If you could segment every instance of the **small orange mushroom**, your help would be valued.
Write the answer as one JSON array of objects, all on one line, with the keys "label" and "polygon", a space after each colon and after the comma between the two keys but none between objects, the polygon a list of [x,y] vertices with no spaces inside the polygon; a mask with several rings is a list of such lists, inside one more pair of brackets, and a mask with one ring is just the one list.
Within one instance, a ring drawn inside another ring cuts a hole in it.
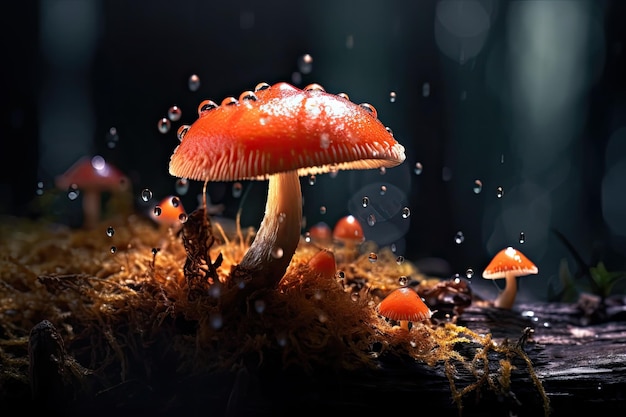
[{"label": "small orange mushroom", "polygon": [[433,313],[430,309],[424,302],[416,291],[410,287],[399,287],[388,294],[377,306],[377,311],[383,316],[391,320],[398,321],[402,329],[409,330],[409,322],[414,322],[423,321],[431,318]]},{"label": "small orange mushroom", "polygon": [[199,118],[179,135],[181,141],[170,158],[169,171],[171,175],[192,180],[215,181],[268,180],[268,191],[264,216],[254,240],[241,261],[230,273],[242,273],[249,278],[250,288],[275,287],[286,272],[300,240],[302,224],[302,199],[300,177],[344,170],[372,169],[397,166],[405,160],[404,147],[398,143],[378,118],[375,108],[367,103],[355,104],[343,95],[330,94],[317,84],[311,84],[303,89],[281,82],[271,86],[265,83],[258,84],[254,91],[245,91],[238,98],[228,97],[219,105],[209,100],[203,101],[198,108]]},{"label": "small orange mushroom", "polygon": [[88,228],[93,228],[100,221],[102,193],[107,192],[117,192],[127,190],[130,185],[129,179],[117,168],[108,162],[101,156],[97,155],[91,158],[87,157],[81,158],[75,163],[64,173],[55,178],[55,183],[56,187],[62,190],[67,190],[71,188],[75,188],[82,193],[83,214],[84,216],[83,227]]},{"label": "small orange mushroom", "polygon": [[498,308],[507,309],[511,309],[515,301],[517,290],[517,277],[538,273],[538,267],[521,252],[509,246],[496,254],[484,270],[482,276],[486,279],[505,279],[505,287],[494,301],[494,306]]},{"label": "small orange mushroom", "polygon": [[358,220],[352,215],[347,215],[338,220],[333,229],[333,240],[342,247],[342,260],[348,262],[353,260],[358,252],[358,247],[365,239],[363,228]]}]

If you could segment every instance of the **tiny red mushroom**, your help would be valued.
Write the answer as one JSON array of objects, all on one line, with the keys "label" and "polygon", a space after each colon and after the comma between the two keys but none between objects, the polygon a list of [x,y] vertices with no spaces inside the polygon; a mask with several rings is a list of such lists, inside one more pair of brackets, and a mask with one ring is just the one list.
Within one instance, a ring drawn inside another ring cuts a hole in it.
[{"label": "tiny red mushroom", "polygon": [[517,277],[538,273],[538,267],[521,252],[509,246],[496,254],[484,270],[482,276],[486,279],[505,279],[505,288],[498,296],[494,302],[495,307],[506,309],[511,309],[515,301],[517,290]]},{"label": "tiny red mushroom", "polygon": [[101,203],[102,193],[107,192],[117,192],[127,190],[130,183],[128,177],[123,174],[118,168],[107,162],[102,156],[97,155],[91,158],[84,157],[75,162],[66,172],[56,177],[55,182],[56,187],[62,190],[68,190],[75,187],[82,195],[83,212],[84,216],[83,227],[88,228],[92,228],[100,221],[101,211]]},{"label": "tiny red mushroom", "polygon": [[333,252],[327,249],[321,249],[308,261],[308,265],[312,272],[319,275],[323,278],[331,279],[335,277],[337,271],[336,266],[335,257]]},{"label": "tiny red mushroom", "polygon": [[261,82],[254,90],[242,93],[238,99],[231,97],[224,99],[219,106],[207,99],[199,105],[199,119],[186,129],[170,160],[169,169],[170,175],[194,180],[209,181],[269,180],[264,217],[253,242],[236,269],[243,272],[254,282],[253,287],[276,286],[288,268],[301,236],[302,204],[300,177],[340,170],[371,169],[397,166],[405,160],[404,149],[377,117],[376,110],[367,103],[359,105],[352,102],[343,95],[328,94],[320,85],[314,84],[301,89],[282,82],[270,86]]},{"label": "tiny red mushroom", "polygon": [[398,321],[402,329],[409,330],[409,322],[417,322],[426,320],[432,318],[432,312],[428,306],[423,301],[418,293],[412,287],[399,287],[388,294],[377,306],[377,311],[383,316],[391,320]]},{"label": "tiny red mushroom", "polygon": [[365,239],[363,228],[358,220],[352,215],[347,215],[338,220],[333,229],[333,240],[338,244],[342,246],[342,261],[351,261],[358,252],[358,247]]}]

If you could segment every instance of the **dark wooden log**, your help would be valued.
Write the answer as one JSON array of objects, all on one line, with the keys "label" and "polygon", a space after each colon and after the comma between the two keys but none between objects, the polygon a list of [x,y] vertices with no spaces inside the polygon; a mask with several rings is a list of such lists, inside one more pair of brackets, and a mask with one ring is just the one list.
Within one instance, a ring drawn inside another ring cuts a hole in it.
[{"label": "dark wooden log", "polygon": [[[417,415],[427,413],[439,416],[567,416],[591,413],[605,416],[614,415],[626,408],[626,324],[623,305],[609,306],[602,322],[593,322],[577,304],[538,303],[516,305],[512,311],[472,305],[464,310],[457,322],[477,333],[492,334],[494,342],[514,344],[525,352],[540,384],[533,380],[527,363],[520,357],[512,357],[509,391],[493,391],[486,385],[470,391],[461,397],[461,406],[453,400],[450,382],[443,363],[430,366],[411,359],[392,355],[381,355],[379,369],[341,370],[317,369],[311,374],[299,370],[282,368],[280,357],[265,356],[261,365],[256,357],[244,360],[245,366],[232,371],[204,373],[183,378],[146,381],[133,380],[93,393],[73,392],[76,401],[71,404],[74,415],[109,416],[143,415],[164,416],[175,415],[198,416],[268,416],[348,413],[352,415],[388,415],[405,410]],[[49,368],[35,368],[38,385],[34,393],[48,402],[57,389],[52,383],[61,384],[63,380],[53,373],[48,380],[44,380]],[[463,367],[457,367],[454,377],[454,385],[459,391],[476,381],[476,374]],[[479,345],[459,344],[459,352],[471,358],[471,350],[480,349]],[[495,354],[489,365],[489,373],[498,376],[498,358]],[[549,413],[545,413],[543,392],[549,401]],[[47,386],[51,392],[42,391]]]}]

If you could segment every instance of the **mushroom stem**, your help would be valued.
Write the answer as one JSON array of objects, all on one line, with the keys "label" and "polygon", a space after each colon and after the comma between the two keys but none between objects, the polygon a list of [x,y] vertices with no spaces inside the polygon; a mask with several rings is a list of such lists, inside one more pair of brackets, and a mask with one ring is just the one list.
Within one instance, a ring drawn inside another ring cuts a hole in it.
[{"label": "mushroom stem", "polygon": [[299,243],[302,215],[301,189],[299,176],[296,170],[274,174],[269,177],[267,200],[263,219],[254,240],[238,266],[251,273],[251,281],[255,287],[264,286],[274,287],[280,281],[288,267]]},{"label": "mushroom stem", "polygon": [[83,220],[83,227],[87,229],[93,229],[97,225],[100,220],[101,204],[101,196],[99,191],[93,190],[84,190],[82,197],[82,203],[84,219]]},{"label": "mushroom stem", "polygon": [[407,331],[409,331],[409,320],[399,320],[399,324],[401,329],[403,329]]},{"label": "mushroom stem", "polygon": [[500,293],[494,302],[494,306],[498,308],[507,309],[512,309],[516,297],[517,287],[517,275],[513,272],[510,271],[505,274],[505,286],[504,290]]}]

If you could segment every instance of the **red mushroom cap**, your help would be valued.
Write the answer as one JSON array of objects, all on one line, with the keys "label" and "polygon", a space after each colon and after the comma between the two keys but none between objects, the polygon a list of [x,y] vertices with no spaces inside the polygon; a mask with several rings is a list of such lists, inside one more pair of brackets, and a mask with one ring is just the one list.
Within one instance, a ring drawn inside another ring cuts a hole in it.
[{"label": "red mushroom cap", "polygon": [[359,221],[352,215],[347,215],[338,220],[333,229],[333,238],[337,240],[346,241],[353,241],[357,243],[361,243],[365,240],[363,229]]},{"label": "red mushroom cap", "polygon": [[55,185],[61,189],[67,189],[74,184],[80,189],[91,189],[103,191],[112,190],[112,191],[125,189],[129,183],[128,177],[123,174],[120,170],[111,164],[105,161],[103,157],[97,155],[91,158],[87,157],[83,157],[76,162],[64,173],[55,178]]},{"label": "red mushroom cap", "polygon": [[320,221],[309,228],[308,233],[311,239],[315,242],[320,242],[324,243],[332,241],[332,231],[330,227],[326,222]]},{"label": "red mushroom cap", "polygon": [[432,316],[432,312],[428,306],[424,303],[418,293],[413,289],[409,287],[401,287],[394,290],[385,297],[379,304],[377,308],[379,313],[389,319],[399,321],[410,321],[414,322],[428,319]]},{"label": "red mushroom cap", "polygon": [[486,279],[495,279],[504,278],[507,273],[514,273],[515,276],[523,276],[538,273],[538,269],[535,264],[531,261],[521,252],[511,247],[507,247],[496,254],[484,270],[482,276]]},{"label": "red mushroom cap", "polygon": [[212,102],[201,106],[199,119],[189,127],[171,157],[169,171],[171,175],[195,180],[228,181],[251,179],[267,179],[271,174],[296,170],[300,176],[324,173],[346,169],[366,169],[397,166],[405,160],[404,149],[377,118],[375,109],[369,104],[358,105],[341,96],[327,93],[317,85],[311,85],[302,90],[282,81],[274,85],[260,84],[255,91],[243,92],[238,100],[232,98],[224,100],[219,107]]}]

